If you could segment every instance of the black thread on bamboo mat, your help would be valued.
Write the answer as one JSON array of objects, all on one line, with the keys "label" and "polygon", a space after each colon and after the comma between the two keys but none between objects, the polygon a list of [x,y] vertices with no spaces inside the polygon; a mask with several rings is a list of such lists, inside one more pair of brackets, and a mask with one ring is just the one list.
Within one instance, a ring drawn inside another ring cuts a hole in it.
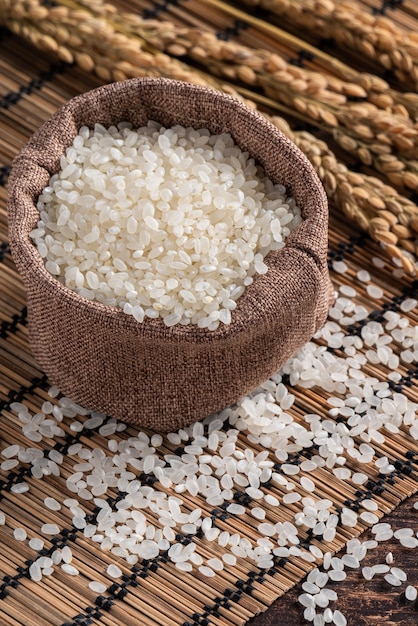
[{"label": "black thread on bamboo mat", "polygon": [[242,31],[249,29],[249,24],[244,21],[239,19],[235,19],[232,27],[227,27],[221,31],[216,32],[216,37],[220,40],[225,41],[229,41],[233,37],[239,37]]},{"label": "black thread on bamboo mat", "polygon": [[[133,591],[129,587],[137,588],[140,584],[140,580],[146,578],[152,573],[156,572],[160,566],[168,561],[168,550],[152,559],[143,561],[140,566],[136,565],[131,568],[130,575],[122,574],[122,583],[116,582],[112,583],[106,590],[109,596],[98,595],[95,600],[95,604],[98,609],[91,605],[87,606],[83,611],[72,618],[72,621],[66,621],[60,626],[89,626],[92,615],[98,619],[103,615],[99,610],[109,612],[116,600],[124,601],[128,593]],[[235,583],[235,590],[227,587],[222,596],[215,597],[213,605],[205,605],[202,613],[195,612],[192,617],[193,623],[187,621],[183,625],[198,626],[204,626],[211,623],[207,620],[208,615],[220,616],[219,610],[221,607],[225,609],[230,608],[230,602],[238,602],[244,593],[251,594],[254,588],[254,582],[264,582],[266,574],[272,575],[271,569],[266,572],[261,570],[248,572],[247,579],[238,579]],[[286,565],[288,559],[276,556],[275,573]]]},{"label": "black thread on bamboo mat", "polygon": [[122,574],[122,582],[113,582],[105,591],[110,595],[106,596],[100,595],[95,598],[94,605],[89,605],[76,615],[69,621],[62,623],[61,626],[89,626],[92,622],[92,618],[99,619],[103,616],[103,612],[109,612],[117,599],[123,601],[132,590],[130,587],[134,589],[140,585],[140,580],[144,579],[157,570],[161,563],[166,563],[168,559],[167,552],[165,552],[152,559],[144,560],[140,566],[136,565],[130,569],[130,574]]},{"label": "black thread on bamboo mat", "polygon": [[[237,579],[235,583],[236,590],[229,588],[225,589],[223,596],[218,596],[214,598],[212,605],[206,604],[201,613],[195,612],[191,617],[192,622],[188,620],[183,622],[182,626],[208,626],[212,623],[209,617],[221,617],[222,615],[219,609],[229,609],[231,602],[238,602],[244,594],[251,595],[255,587],[255,583],[262,584],[265,580],[266,575],[272,575],[271,570],[263,571],[260,570],[248,572],[247,579]],[[280,562],[283,561],[281,567],[285,567],[284,559],[282,558],[277,560],[276,567],[280,567]]]},{"label": "black thread on bamboo mat", "polygon": [[347,331],[350,335],[360,335],[363,327],[372,320],[380,323],[385,321],[385,313],[389,311],[397,312],[404,301],[411,298],[416,299],[418,298],[418,280],[414,280],[411,285],[404,286],[402,290],[402,294],[392,297],[390,301],[383,303],[380,309],[375,309],[369,313],[368,317],[346,327]]},{"label": "black thread on bamboo mat", "polygon": [[297,53],[297,57],[290,57],[288,60],[291,65],[297,66],[303,68],[305,68],[305,62],[308,61],[312,61],[315,59],[315,55],[309,51],[302,49],[300,49]]},{"label": "black thread on bamboo mat", "polygon": [[[365,485],[365,489],[358,489],[356,490],[354,499],[348,499],[343,503],[346,507],[358,512],[364,500],[371,499],[375,496],[380,496],[385,492],[387,484],[392,486],[396,484],[395,478],[402,478],[402,475],[410,476],[414,470],[414,465],[418,466],[418,454],[412,450],[406,451],[406,460],[398,459],[393,461],[394,470],[388,474],[379,473],[377,481],[369,478]],[[341,522],[342,509],[338,506],[336,510]]]},{"label": "black thread on bamboo mat", "polygon": [[10,171],[11,171],[11,166],[1,166],[0,169],[0,187],[5,186],[7,183]]},{"label": "black thread on bamboo mat", "polygon": [[6,27],[0,26],[0,44],[4,43],[2,42],[9,39],[15,35],[8,29]]},{"label": "black thread on bamboo mat", "polygon": [[180,6],[180,0],[166,0],[161,3],[157,2],[153,2],[153,8],[145,8],[141,16],[145,19],[153,19],[158,18],[161,12],[168,12],[171,6]]},{"label": "black thread on bamboo mat", "polygon": [[0,338],[6,339],[8,335],[16,333],[19,325],[26,326],[27,322],[27,309],[25,306],[20,313],[13,315],[11,321],[4,320],[1,324],[0,329]]},{"label": "black thread on bamboo mat", "polygon": [[273,576],[286,566],[288,561],[287,557],[279,557],[273,556],[274,566],[266,570],[251,570],[247,575],[246,579],[238,578],[233,585],[234,588],[229,587],[225,589],[222,596],[215,597],[212,605],[205,605],[202,612],[195,612],[190,619],[183,622],[182,626],[207,626],[212,623],[209,618],[212,616],[221,617],[220,608],[229,609],[231,601],[237,604],[244,594],[252,595],[256,583],[262,584],[265,580],[267,576]]},{"label": "black thread on bamboo mat", "polygon": [[46,388],[48,385],[48,380],[46,374],[41,377],[34,377],[28,386],[22,386],[18,391],[14,390],[10,390],[7,396],[7,400],[0,400],[0,413],[4,410],[8,410],[13,402],[20,402],[24,399],[26,395],[33,395],[34,392],[38,387],[42,389]]},{"label": "black thread on bamboo mat", "polygon": [[365,244],[368,239],[368,237],[364,232],[359,235],[354,235],[350,237],[348,241],[344,242],[339,242],[336,247],[330,248],[328,252],[328,266],[331,271],[333,269],[332,264],[335,261],[343,261],[348,253],[351,255],[355,253],[355,248],[363,248]]},{"label": "black thread on bamboo mat", "polygon": [[418,381],[418,366],[414,369],[408,369],[406,374],[401,377],[398,381],[388,381],[389,388],[398,393],[403,391],[403,388],[406,387],[410,388],[417,384],[414,383],[414,379]]},{"label": "black thread on bamboo mat", "polygon": [[31,79],[29,83],[23,85],[16,91],[11,91],[0,99],[0,108],[8,109],[17,103],[26,95],[31,95],[34,91],[42,89],[45,83],[51,81],[58,75],[63,73],[70,65],[67,63],[62,62],[60,63],[51,65],[47,71],[40,72],[37,78]]},{"label": "black thread on bamboo mat", "polygon": [[2,242],[0,245],[0,263],[4,260],[6,256],[10,251],[8,242]]},{"label": "black thread on bamboo mat", "polygon": [[373,7],[372,10],[372,14],[377,15],[385,15],[388,9],[393,10],[395,10],[401,7],[403,3],[403,0],[382,0],[381,7]]}]

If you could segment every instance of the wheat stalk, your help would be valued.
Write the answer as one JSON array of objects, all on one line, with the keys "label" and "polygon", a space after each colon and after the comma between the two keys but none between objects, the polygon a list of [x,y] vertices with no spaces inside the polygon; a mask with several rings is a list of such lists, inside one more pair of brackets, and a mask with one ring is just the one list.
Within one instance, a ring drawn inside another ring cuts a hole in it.
[{"label": "wheat stalk", "polygon": [[104,81],[121,80],[128,78],[147,76],[166,76],[198,84],[207,85],[212,82],[210,77],[203,78],[199,72],[161,52],[152,52],[145,50],[139,38],[134,38],[118,32],[107,20],[92,14],[87,10],[74,4],[74,8],[61,5],[46,7],[36,0],[0,0],[0,22],[13,32],[27,39],[36,47],[56,54],[59,59],[68,63],[74,63],[86,71],[92,71]]},{"label": "wheat stalk", "polygon": [[418,254],[418,224],[417,207],[410,199],[399,195],[397,191],[377,178],[360,173],[350,171],[345,165],[338,161],[325,142],[316,139],[309,133],[302,131],[295,134],[294,141],[298,146],[310,159],[323,183],[329,199],[364,230],[366,230],[374,240],[384,245],[388,254],[401,260],[403,268],[409,273],[414,273],[414,263],[410,254]]},{"label": "wheat stalk", "polygon": [[416,91],[418,86],[418,38],[416,34],[394,24],[394,22],[382,15],[373,15],[365,11],[363,6],[354,0],[344,0],[337,2],[329,0],[253,0],[244,0],[247,5],[261,7],[287,19],[289,23],[308,29],[318,37],[332,38],[342,50],[350,49],[376,62],[381,68],[392,73],[404,88]]}]

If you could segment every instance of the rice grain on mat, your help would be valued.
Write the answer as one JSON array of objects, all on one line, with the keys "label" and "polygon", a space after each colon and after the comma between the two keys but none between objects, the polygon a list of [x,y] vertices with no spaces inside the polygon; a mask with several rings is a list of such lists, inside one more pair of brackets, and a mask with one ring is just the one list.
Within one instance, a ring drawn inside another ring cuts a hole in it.
[{"label": "rice grain on mat", "polygon": [[122,571],[118,566],[114,564],[110,564],[107,569],[107,574],[113,578],[120,578],[122,575]]},{"label": "rice grain on mat", "polygon": [[15,483],[11,488],[11,492],[17,494],[21,494],[27,492],[30,488],[28,484],[24,482],[20,482],[22,483]]},{"label": "rice grain on mat", "polygon": [[1,451],[1,455],[6,459],[10,459],[15,456],[18,455],[20,446],[16,444],[11,444],[13,445],[8,446]]},{"label": "rice grain on mat", "polygon": [[337,626],[345,626],[347,625],[347,621],[344,615],[343,615],[338,609],[334,611],[333,616],[333,623]]},{"label": "rice grain on mat", "polygon": [[395,538],[399,539],[399,540],[403,539],[407,537],[412,537],[414,536],[414,532],[412,528],[409,528],[405,527],[395,531],[394,534]]},{"label": "rice grain on mat", "polygon": [[27,533],[25,529],[23,528],[15,528],[13,532],[14,538],[18,541],[23,541],[26,539],[27,535]]},{"label": "rice grain on mat", "polygon": [[3,471],[8,472],[19,464],[19,460],[17,459],[9,459],[5,461],[3,461],[0,465],[0,469]]},{"label": "rice grain on mat", "polygon": [[[302,220],[300,210],[282,185],[272,183],[249,155],[238,147],[229,134],[212,135],[205,129],[196,130],[179,126],[167,129],[151,121],[146,126],[135,131],[130,124],[123,122],[107,129],[97,123],[92,130],[83,126],[61,160],[61,170],[53,175],[37,201],[41,219],[30,234],[44,260],[46,269],[68,287],[88,299],[119,307],[140,322],[146,318],[162,317],[167,326],[191,323],[213,331],[221,324],[229,324],[237,301],[256,274],[264,274],[269,270],[263,259],[270,251],[282,248],[288,235]],[[32,439],[36,442],[38,434],[31,430]]]},{"label": "rice grain on mat", "polygon": [[42,525],[41,530],[44,533],[50,535],[55,535],[59,533],[59,527],[55,524],[49,523],[45,523],[47,524]]},{"label": "rice grain on mat", "polygon": [[213,577],[216,575],[214,571],[214,570],[207,566],[202,566],[198,568],[198,569],[201,574],[206,577]]},{"label": "rice grain on mat", "polygon": [[93,591],[100,594],[105,592],[107,588],[105,584],[97,581],[91,581],[88,586]]},{"label": "rice grain on mat", "polygon": [[35,582],[39,582],[42,578],[42,574],[41,569],[38,563],[36,561],[30,565],[29,570],[29,574],[31,579]]},{"label": "rice grain on mat", "polygon": [[28,544],[30,548],[38,552],[39,551],[44,547],[44,542],[42,539],[38,538],[31,538]]},{"label": "rice grain on mat", "polygon": [[402,546],[408,548],[412,549],[418,547],[418,539],[414,537],[402,537],[399,541]]},{"label": "rice grain on mat", "polygon": [[334,581],[340,581],[345,580],[346,576],[346,572],[342,570],[330,570],[329,573],[329,578]]},{"label": "rice grain on mat", "polygon": [[362,570],[362,574],[365,579],[367,580],[371,580],[373,577],[375,572],[373,568],[369,567],[364,567]]},{"label": "rice grain on mat", "polygon": [[404,582],[407,580],[407,576],[405,572],[401,569],[397,567],[393,567],[390,569],[390,573],[401,581]]},{"label": "rice grain on mat", "polygon": [[46,497],[44,500],[45,505],[48,509],[56,511],[60,510],[61,506],[59,502],[54,498],[50,497]]},{"label": "rice grain on mat", "polygon": [[63,563],[61,566],[61,569],[66,573],[72,576],[76,576],[79,574],[79,570],[75,567],[72,565],[67,563]]},{"label": "rice grain on mat", "polygon": [[73,557],[71,549],[68,545],[67,545],[63,547],[61,551],[62,559],[63,562],[68,564],[71,563]]}]

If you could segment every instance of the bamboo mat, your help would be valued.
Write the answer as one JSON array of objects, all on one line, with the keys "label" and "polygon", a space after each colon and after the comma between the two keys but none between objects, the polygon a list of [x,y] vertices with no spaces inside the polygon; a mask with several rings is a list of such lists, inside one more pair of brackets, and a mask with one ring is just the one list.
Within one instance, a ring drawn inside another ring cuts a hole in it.
[{"label": "bamboo mat", "polygon": [[[298,529],[301,549],[312,556],[310,562],[297,555],[274,556],[270,567],[259,569],[251,559],[238,557],[235,565],[227,564],[208,579],[195,567],[191,573],[179,571],[164,550],[153,558],[130,565],[123,558],[103,550],[77,526],[67,506],[53,512],[43,505],[47,495],[60,502],[75,497],[65,481],[80,461],[73,448],[79,442],[84,450],[101,450],[110,456],[109,440],[124,441],[139,435],[131,426],[107,436],[97,427],[78,432],[70,427],[74,418],[64,417],[56,436],[44,435],[38,443],[26,440],[13,403],[23,403],[32,416],[38,413],[46,400],[56,406],[59,399],[48,396],[49,383],[32,356],[28,344],[24,288],[11,259],[7,238],[7,180],[13,158],[35,130],[65,101],[77,94],[104,83],[105,78],[59,59],[57,53],[33,47],[24,34],[18,36],[5,27],[0,34],[0,452],[13,444],[35,449],[45,461],[43,477],[36,478],[24,456],[14,465],[0,455],[0,511],[6,518],[0,529],[0,623],[5,626],[85,626],[89,624],[163,626],[241,625],[267,608],[322,560],[317,550],[336,552],[371,524],[361,518],[351,529],[340,522],[343,509],[365,512],[362,502],[376,501],[379,518],[417,490],[418,444],[405,425],[396,433],[385,432],[385,443],[373,443],[376,458],[388,457],[394,469],[383,475],[373,463],[359,464],[348,456],[344,465],[352,472],[366,472],[368,479],[361,487],[348,479],[337,478],[330,468],[321,467],[312,472],[301,471],[294,479],[296,492],[309,497],[299,481],[304,474],[315,480],[314,498],[329,498],[339,521],[335,538],[328,542],[304,528]],[[327,49],[357,71],[364,69],[387,78],[398,88],[402,77],[389,75],[372,59],[367,59],[287,19],[266,10],[269,3],[247,8],[241,4],[176,0],[159,2],[114,0],[117,10],[134,12],[149,19],[171,20],[176,25],[196,27],[217,34],[219,41],[235,41],[251,47],[285,53],[295,66],[309,67],[321,72],[321,50]],[[400,269],[400,262],[390,260],[383,248],[343,215],[332,198],[329,253],[331,277],[336,289],[350,285],[357,291],[353,302],[367,308],[366,321],[344,327],[345,335],[360,336],[362,326],[370,320],[383,321],[387,311],[401,312],[412,328],[417,326],[417,310],[402,312],[403,303],[418,296],[418,281]],[[245,537],[253,547],[261,536],[252,509],[263,507],[267,523],[293,522],[301,504],[283,504],[284,487],[272,480],[261,485],[263,499],[255,501],[235,483],[232,500],[218,507],[208,505],[203,497],[181,494],[186,513],[200,507],[216,529]],[[304,415],[314,413],[337,423],[342,419],[328,415],[330,394],[317,386],[307,390],[284,379],[296,401],[288,411],[297,423],[304,424]],[[370,15],[383,14],[396,25],[411,31],[418,25],[418,14],[414,1],[396,2],[365,0],[361,5]],[[72,576],[57,565],[52,574],[35,583],[28,570],[37,558],[51,555],[69,545],[79,575]],[[295,132],[307,130],[322,140],[326,134],[318,125],[304,122],[294,111],[275,110],[271,101],[264,100],[260,89],[249,92],[267,114],[283,114]],[[187,534],[178,527],[172,543],[193,544],[205,562],[226,552],[216,540],[208,541],[199,532]],[[399,361],[400,378],[391,389],[418,403],[416,362]],[[360,162],[328,138],[342,163],[356,171],[377,175],[372,166]],[[299,51],[295,42],[277,43],[272,28],[278,25],[308,43]],[[138,479],[165,497],[176,495],[172,488],[162,486],[154,475],[141,472]],[[388,381],[388,365],[365,363],[363,372],[383,382]],[[258,454],[264,449],[242,430],[236,447]],[[318,445],[294,452],[288,462],[297,466],[318,453]],[[95,525],[101,509],[91,500],[80,500],[89,524]],[[185,450],[165,437],[157,448],[158,454],[183,454]],[[370,272],[370,283],[382,289],[382,295],[373,299],[359,273],[363,270]],[[115,511],[124,494],[112,486],[104,496]],[[56,523],[60,531],[53,536],[40,531],[44,523]],[[44,539],[44,547],[36,552],[27,542],[36,536]],[[106,570],[113,562],[121,568],[121,578],[112,578]],[[99,594],[88,587],[91,581],[104,582],[107,590]],[[226,511],[230,502],[244,505],[244,515]],[[12,531],[24,527],[28,538],[18,542]],[[282,468],[271,450],[270,457],[278,474]],[[151,510],[144,511],[149,523],[158,524]],[[328,348],[330,354],[347,358],[340,349]],[[48,463],[62,455],[58,468]],[[88,418],[79,414],[76,419],[83,424]],[[317,46],[317,59],[309,46]],[[393,348],[399,355],[401,348],[393,342]],[[22,483],[30,488],[19,494]],[[247,11],[255,20],[244,20]],[[413,200],[413,188],[405,194]],[[46,8],[61,4],[45,2]]]}]

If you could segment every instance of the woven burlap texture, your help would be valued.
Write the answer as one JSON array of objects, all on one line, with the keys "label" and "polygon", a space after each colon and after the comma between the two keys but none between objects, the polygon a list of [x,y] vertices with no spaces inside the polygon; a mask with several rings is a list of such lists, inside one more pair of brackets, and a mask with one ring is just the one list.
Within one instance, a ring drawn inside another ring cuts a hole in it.
[{"label": "woven burlap texture", "polygon": [[[27,289],[29,337],[33,353],[50,380],[66,394],[84,406],[141,426],[163,431],[179,428],[234,403],[267,379],[316,332],[325,320],[331,292],[327,263],[328,208],[325,193],[311,165],[298,148],[261,115],[234,98],[213,90],[173,80],[146,78],[110,84],[72,99],[38,130],[14,161],[9,183],[9,231],[12,254]],[[258,275],[239,301],[229,326],[222,325],[215,331],[180,325],[167,328],[161,319],[146,319],[141,325],[121,310],[87,300],[67,288],[49,274],[29,234],[38,222],[37,198],[53,173],[59,170],[61,157],[81,127],[100,123],[106,126],[129,120],[136,128],[145,125],[149,119],[168,127],[180,125],[208,129],[214,134],[229,132],[239,146],[259,162],[273,181],[283,183],[302,209],[304,221],[291,235],[284,249],[269,254],[265,260],[270,270],[264,275]]]}]

